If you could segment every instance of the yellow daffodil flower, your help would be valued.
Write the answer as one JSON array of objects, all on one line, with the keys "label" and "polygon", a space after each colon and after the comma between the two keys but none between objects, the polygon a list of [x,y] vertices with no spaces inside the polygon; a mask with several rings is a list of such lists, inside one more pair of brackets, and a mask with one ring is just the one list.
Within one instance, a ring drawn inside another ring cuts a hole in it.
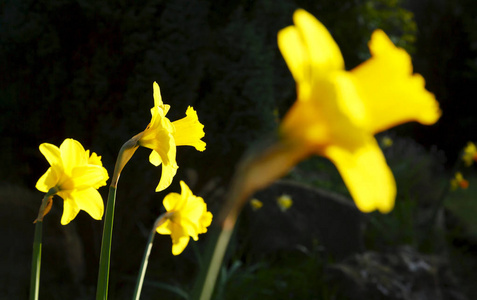
[{"label": "yellow daffodil flower", "polygon": [[291,196],[287,195],[288,194],[284,194],[282,195],[276,199],[277,203],[277,204],[282,212],[284,212],[290,208],[293,204],[293,200],[292,200]]},{"label": "yellow daffodil flower", "polygon": [[79,142],[73,139],[65,139],[58,149],[57,146],[47,143],[41,144],[39,148],[51,166],[44,175],[37,182],[36,187],[39,191],[47,193],[52,189],[55,189],[57,195],[64,199],[64,204],[63,213],[60,224],[65,225],[75,218],[79,211],[83,210],[96,220],[100,220],[103,216],[104,206],[102,198],[97,189],[102,186],[106,185],[108,178],[107,170],[102,166],[101,157],[94,152],[90,154],[89,150],[85,150]]},{"label": "yellow daffodil flower", "polygon": [[470,166],[472,165],[474,161],[477,161],[477,149],[474,143],[470,142],[469,141],[467,145],[464,149],[464,153],[462,157],[463,160],[466,166]]},{"label": "yellow daffodil flower", "polygon": [[253,211],[257,211],[258,210],[262,207],[263,207],[263,202],[262,202],[259,200],[255,198],[254,198],[250,200],[250,205]]},{"label": "yellow daffodil flower", "polygon": [[384,148],[388,148],[392,146],[393,145],[393,141],[390,137],[386,136],[382,138],[381,143],[382,147]]},{"label": "yellow daffodil flower", "polygon": [[297,100],[290,110],[285,116],[280,128],[283,139],[293,145],[302,158],[312,154],[317,154],[328,158],[335,164],[358,208],[365,213],[377,209],[384,213],[393,209],[396,191],[395,180],[373,135],[408,121],[417,121],[423,124],[433,124],[439,119],[441,112],[433,95],[425,89],[424,79],[418,74],[413,74],[410,55],[402,49],[395,46],[383,31],[377,30],[372,34],[369,46],[372,57],[352,70],[347,72],[344,67],[344,61],[339,48],[324,25],[304,10],[298,9],[293,16],[295,25],[282,29],[278,35],[279,48],[297,84]]},{"label": "yellow daffodil flower", "polygon": [[176,121],[172,122],[165,116],[170,109],[170,105],[164,104],[160,93],[159,85],[154,81],[153,86],[154,107],[151,109],[152,119],[145,131],[140,134],[138,145],[152,149],[149,159],[153,165],[158,166],[162,163],[162,173],[160,181],[155,191],[161,191],[167,188],[171,184],[172,180],[176,173],[178,168],[176,161],[176,146],[193,146],[199,151],[204,151],[207,144],[200,139],[206,135],[203,130],[204,126],[199,122],[197,114],[193,108],[189,106],[186,112],[186,117]]},{"label": "yellow daffodil flower", "polygon": [[455,190],[458,188],[467,189],[469,185],[469,182],[465,179],[464,178],[461,172],[456,172],[453,179],[451,181],[451,190]]},{"label": "yellow daffodil flower", "polygon": [[167,211],[166,220],[156,228],[157,233],[165,235],[171,235],[173,245],[172,250],[173,255],[179,255],[186,248],[191,236],[196,242],[198,239],[198,234],[207,232],[207,227],[212,223],[212,215],[209,211],[208,213],[206,204],[202,198],[194,195],[186,184],[182,181],[180,181],[181,189],[181,194],[175,193],[170,193],[163,199],[163,204]]}]

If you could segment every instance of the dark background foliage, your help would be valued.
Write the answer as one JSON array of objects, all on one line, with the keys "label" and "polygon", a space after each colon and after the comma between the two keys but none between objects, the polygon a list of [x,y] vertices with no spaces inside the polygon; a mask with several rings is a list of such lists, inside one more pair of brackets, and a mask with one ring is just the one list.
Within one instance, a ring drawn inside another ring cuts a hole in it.
[{"label": "dark background foliage", "polygon": [[[207,149],[203,154],[186,147],[178,148],[179,179],[185,179],[204,197],[226,186],[235,164],[248,147],[276,129],[278,120],[295,100],[294,82],[277,48],[276,37],[278,30],[292,23],[292,12],[299,7],[305,8],[325,24],[340,46],[349,70],[369,57],[367,45],[371,32],[378,27],[384,29],[397,44],[413,54],[415,70],[426,77],[427,88],[435,94],[443,109],[443,118],[433,127],[411,124],[401,125],[395,132],[413,138],[428,148],[434,145],[445,152],[450,165],[466,141],[475,139],[473,88],[477,80],[477,56],[476,9],[471,0],[446,1],[350,0],[337,1],[269,0],[126,1],[62,0],[0,0],[0,178],[2,184],[17,185],[33,191],[36,181],[49,166],[38,150],[38,145],[47,142],[59,145],[67,137],[76,138],[87,148],[102,155],[105,166],[111,174],[118,150],[125,141],[145,128],[150,120],[153,80],[159,83],[164,102],[172,106],[168,116],[172,120],[182,118],[188,105],[194,106],[205,126]],[[161,172],[147,162],[148,151],[141,148],[126,168],[119,185],[114,244],[117,254],[113,255],[112,296],[115,300],[123,289],[131,290],[131,276],[135,276],[147,230],[162,208],[161,200],[164,194],[152,194]],[[87,269],[79,279],[88,287],[94,287],[101,224],[80,213],[76,230],[83,244]],[[192,258],[168,262],[169,255],[159,264],[150,263],[152,268],[171,270],[178,278],[187,277]],[[42,194],[34,192],[38,201],[27,205],[32,208],[28,220],[33,220]],[[164,247],[158,246],[164,254],[170,252],[168,237],[163,237]],[[57,201],[57,212],[50,218],[56,222],[61,212],[61,201]],[[168,191],[178,191],[178,184],[174,183]],[[45,260],[56,260],[45,251]],[[42,290],[46,298],[51,290]],[[46,263],[43,272],[49,272]]]}]

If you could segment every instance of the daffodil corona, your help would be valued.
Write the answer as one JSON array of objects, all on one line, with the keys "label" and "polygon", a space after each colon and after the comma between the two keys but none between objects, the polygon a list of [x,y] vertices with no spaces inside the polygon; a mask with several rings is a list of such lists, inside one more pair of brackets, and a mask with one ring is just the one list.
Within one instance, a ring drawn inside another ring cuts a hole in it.
[{"label": "daffodil corona", "polygon": [[170,193],[164,198],[163,203],[167,211],[165,221],[156,228],[156,231],[160,234],[167,235],[171,235],[173,245],[172,248],[172,253],[175,255],[179,255],[186,248],[191,236],[196,242],[198,239],[198,234],[207,232],[207,227],[212,223],[212,214],[207,211],[207,207],[203,199],[194,195],[186,184],[182,181],[180,181],[181,189],[181,194],[175,193]]},{"label": "daffodil corona", "polygon": [[36,188],[39,190],[46,193],[54,189],[54,193],[62,198],[64,202],[63,214],[61,220],[61,224],[65,225],[75,218],[81,209],[85,211],[95,219],[99,220],[103,217],[104,206],[102,198],[97,189],[102,186],[106,185],[108,178],[107,170],[102,166],[101,157],[94,152],[90,154],[89,150],[85,150],[79,142],[73,139],[65,139],[58,149],[57,146],[47,143],[41,144],[39,148],[51,166],[44,175],[37,181]]},{"label": "daffodil corona", "polygon": [[186,112],[186,117],[176,121],[172,122],[166,117],[171,105],[164,104],[160,92],[159,85],[154,81],[153,86],[154,107],[151,110],[152,117],[151,121],[147,127],[139,136],[139,145],[148,148],[152,149],[149,159],[152,164],[156,166],[162,165],[162,173],[160,181],[155,191],[161,191],[167,188],[171,184],[172,180],[176,173],[178,168],[176,161],[176,146],[193,146],[199,151],[205,151],[206,143],[200,139],[205,136],[204,127],[199,121],[195,110],[189,106]]},{"label": "daffodil corona", "polygon": [[324,25],[307,12],[300,9],[294,13],[294,25],[281,30],[278,35],[279,48],[297,84],[297,100],[285,117],[280,128],[282,137],[301,153],[302,158],[312,154],[317,154],[328,158],[335,164],[358,208],[365,213],[377,209],[384,213],[393,209],[396,190],[394,178],[373,135],[408,121],[417,121],[423,124],[433,124],[439,119],[441,112],[433,95],[425,89],[424,79],[418,74],[413,74],[410,56],[402,49],[395,46],[383,31],[377,30],[372,34],[369,46],[372,57],[351,71],[345,71],[344,61],[339,48]]}]

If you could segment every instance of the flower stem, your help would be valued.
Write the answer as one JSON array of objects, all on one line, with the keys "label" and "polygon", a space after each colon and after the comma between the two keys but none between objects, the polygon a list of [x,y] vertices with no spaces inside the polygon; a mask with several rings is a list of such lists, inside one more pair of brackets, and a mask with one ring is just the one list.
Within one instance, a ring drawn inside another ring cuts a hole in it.
[{"label": "flower stem", "polygon": [[103,233],[98,276],[96,300],[106,300],[108,295],[109,274],[111,249],[114,214],[117,185],[122,170],[126,164],[130,159],[138,147],[137,142],[137,138],[135,137],[126,142],[121,148],[116,162],[111,184],[110,185],[104,223]]},{"label": "flower stem", "polygon": [[31,275],[30,290],[30,300],[37,300],[39,293],[40,272],[41,266],[42,237],[42,230],[43,218],[49,211],[51,207],[53,194],[57,194],[58,190],[55,186],[47,192],[43,198],[42,203],[39,210],[38,216],[34,223],[35,223],[35,229],[33,246],[32,263]]},{"label": "flower stem", "polygon": [[110,260],[111,246],[115,203],[116,193],[116,188],[111,186],[109,189],[108,200],[106,209],[101,250],[98,279],[96,299],[107,299],[108,289],[109,276]]},{"label": "flower stem", "polygon": [[162,224],[170,214],[166,213],[158,217],[150,233],[145,251],[143,257],[141,264],[140,270],[138,275],[133,298],[135,300],[139,300],[142,288],[147,267],[149,258],[153,243],[156,230],[156,228]]},{"label": "flower stem", "polygon": [[38,300],[39,288],[40,273],[41,263],[42,237],[42,221],[37,221],[35,225],[35,232],[33,246],[32,267],[31,271],[30,294],[30,300]]}]

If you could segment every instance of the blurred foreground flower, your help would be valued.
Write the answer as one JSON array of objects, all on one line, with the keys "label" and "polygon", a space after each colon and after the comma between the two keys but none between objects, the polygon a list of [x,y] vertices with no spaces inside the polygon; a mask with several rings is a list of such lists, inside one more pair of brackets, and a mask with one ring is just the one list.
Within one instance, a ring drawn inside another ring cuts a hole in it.
[{"label": "blurred foreground flower", "polygon": [[152,118],[150,123],[144,131],[138,135],[139,140],[138,145],[152,149],[149,159],[153,165],[158,166],[162,163],[162,173],[160,181],[155,191],[161,191],[167,188],[171,184],[172,180],[176,173],[178,168],[176,161],[176,146],[193,146],[199,151],[204,151],[207,144],[200,139],[205,136],[203,128],[205,127],[199,122],[197,114],[193,108],[189,106],[186,112],[186,117],[176,121],[172,122],[165,116],[170,109],[170,105],[164,104],[160,93],[159,85],[154,81],[153,86],[154,107],[151,110]]},{"label": "blurred foreground flower", "polygon": [[163,204],[167,211],[164,221],[156,229],[157,233],[165,235],[171,235],[173,245],[172,250],[173,255],[179,255],[186,248],[191,236],[196,242],[199,234],[207,232],[207,227],[212,223],[212,214],[208,212],[206,204],[202,198],[195,196],[184,182],[180,180],[181,190],[181,194],[175,193],[170,193],[163,199]]},{"label": "blurred foreground flower", "polygon": [[293,200],[292,199],[289,195],[285,194],[284,194],[279,197],[276,200],[279,207],[282,212],[284,212],[290,208],[293,204]]},{"label": "blurred foreground flower", "polygon": [[[65,225],[75,218],[81,209],[85,211],[95,219],[99,220],[103,217],[104,206],[102,198],[97,189],[102,186],[106,185],[108,178],[107,170],[102,166],[101,157],[84,149],[82,145],[77,141],[73,139],[65,139],[58,149],[57,146],[47,143],[40,144],[40,150],[51,166],[43,176],[37,181],[36,188],[39,190],[46,193],[53,189],[56,190],[55,194],[64,199],[63,213],[60,224]],[[40,218],[46,214],[46,212],[38,217]]]},{"label": "blurred foreground flower", "polygon": [[464,178],[461,172],[456,172],[453,179],[451,181],[451,190],[455,190],[458,188],[467,189],[469,185],[469,182],[465,179]]},{"label": "blurred foreground flower", "polygon": [[476,162],[477,160],[477,149],[474,143],[470,142],[469,141],[467,145],[464,149],[464,152],[462,158],[466,166],[471,166],[475,160]]},{"label": "blurred foreground flower", "polygon": [[280,128],[283,140],[290,144],[297,152],[301,152],[300,159],[312,154],[317,154],[328,158],[335,164],[358,208],[365,213],[377,209],[384,213],[393,209],[396,190],[394,178],[373,135],[405,122],[417,121],[423,124],[434,124],[439,118],[441,113],[433,95],[424,88],[425,81],[419,74],[412,74],[412,65],[410,56],[402,49],[395,46],[383,31],[377,30],[372,34],[369,46],[372,57],[351,71],[345,71],[343,58],[337,45],[325,27],[309,13],[300,9],[294,13],[294,26],[289,26],[278,33],[278,45],[297,84],[297,100],[285,117]]}]

